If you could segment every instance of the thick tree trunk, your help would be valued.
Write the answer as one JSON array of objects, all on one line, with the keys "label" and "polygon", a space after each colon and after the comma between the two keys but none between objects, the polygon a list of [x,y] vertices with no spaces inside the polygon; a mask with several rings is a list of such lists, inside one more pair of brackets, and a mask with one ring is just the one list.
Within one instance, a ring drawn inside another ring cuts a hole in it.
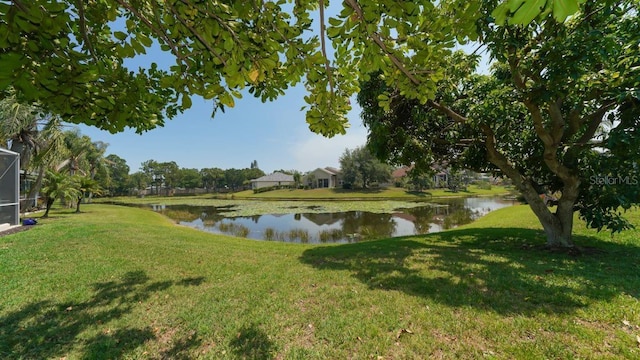
[{"label": "thick tree trunk", "polygon": [[524,182],[519,186],[522,193],[542,225],[547,238],[547,246],[552,247],[573,247],[572,234],[574,214],[574,206],[579,193],[579,180],[576,178],[571,178],[565,185],[562,190],[562,196],[559,200],[555,213],[552,213],[543,199],[538,194],[530,183]]},{"label": "thick tree trunk", "polygon": [[547,246],[552,247],[573,247],[572,235],[573,221],[573,201],[568,207],[569,203],[566,199],[563,206],[559,205],[555,213],[552,213],[545,203],[534,191],[533,198],[531,194],[525,196],[526,200],[543,227],[547,240]]},{"label": "thick tree trunk", "polygon": [[562,191],[562,196],[560,199],[555,213],[552,213],[545,202],[540,196],[530,180],[523,177],[521,173],[512,166],[504,155],[497,151],[492,130],[487,125],[483,129],[487,135],[486,145],[489,161],[500,168],[514,183],[514,184],[524,197],[544,228],[547,239],[547,245],[550,247],[562,247],[569,248],[574,246],[572,240],[573,216],[573,208],[579,194],[579,188],[580,182],[577,176],[569,173],[563,173],[561,177],[564,184]]}]

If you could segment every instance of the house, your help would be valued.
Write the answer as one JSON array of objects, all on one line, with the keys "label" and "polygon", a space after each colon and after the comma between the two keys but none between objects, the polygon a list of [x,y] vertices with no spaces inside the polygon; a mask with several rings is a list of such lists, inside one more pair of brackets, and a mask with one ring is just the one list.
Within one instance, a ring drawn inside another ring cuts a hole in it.
[{"label": "house", "polygon": [[[433,164],[431,168],[433,187],[436,188],[440,188],[447,187],[449,180],[450,170],[442,165],[438,164]],[[406,166],[395,169],[392,173],[392,179],[395,184],[402,184],[405,180],[414,166],[412,165],[410,166]]]},{"label": "house", "polygon": [[269,187],[291,187],[295,186],[294,176],[278,172],[273,173],[256,179],[251,180],[251,189],[257,189]]},{"label": "house", "polygon": [[310,172],[303,178],[304,184],[312,188],[331,188],[342,187],[343,183],[342,175],[340,170],[332,167],[327,167],[323,168],[318,168]]},{"label": "house", "polygon": [[442,171],[442,170],[434,174],[433,177],[434,188],[444,188],[448,186],[449,180],[449,171],[447,170]]},{"label": "house", "polygon": [[405,182],[406,178],[411,170],[412,170],[414,166],[412,165],[410,166],[405,166],[394,169],[391,176],[392,178],[393,184],[399,187],[402,187],[403,183]]}]

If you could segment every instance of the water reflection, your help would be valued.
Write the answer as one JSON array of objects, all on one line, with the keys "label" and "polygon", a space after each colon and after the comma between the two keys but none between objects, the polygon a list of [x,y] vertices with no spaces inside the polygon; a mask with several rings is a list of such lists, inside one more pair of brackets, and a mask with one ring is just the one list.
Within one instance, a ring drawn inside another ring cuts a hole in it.
[{"label": "water reflection", "polygon": [[362,211],[355,211],[332,213],[307,213],[273,214],[238,217],[225,216],[228,207],[176,206],[152,206],[152,210],[160,212],[182,224],[209,232],[261,240],[303,243],[326,243],[335,242],[344,243],[383,238],[431,233],[453,228],[468,223],[493,210],[512,205],[515,202],[494,198],[467,198],[444,200],[436,204],[396,210],[392,213],[374,213]]}]

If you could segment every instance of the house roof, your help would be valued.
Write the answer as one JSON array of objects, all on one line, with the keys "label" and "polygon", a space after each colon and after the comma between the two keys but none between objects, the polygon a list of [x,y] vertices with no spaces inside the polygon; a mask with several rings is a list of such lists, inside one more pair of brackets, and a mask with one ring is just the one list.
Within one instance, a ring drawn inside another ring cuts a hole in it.
[{"label": "house roof", "polygon": [[325,167],[324,169],[334,174],[337,174],[341,172],[341,170],[333,167]]},{"label": "house roof", "polygon": [[407,176],[407,173],[413,168],[413,164],[412,166],[407,166],[396,169],[392,172],[392,178],[397,179]]},{"label": "house roof", "polygon": [[332,175],[336,175],[340,173],[341,171],[338,169],[331,167],[327,167],[323,168],[318,168],[308,173],[313,173],[317,171],[321,171],[327,174]]},{"label": "house roof", "polygon": [[250,180],[253,182],[294,182],[294,178],[293,175],[290,175],[278,172],[276,172],[256,179]]}]

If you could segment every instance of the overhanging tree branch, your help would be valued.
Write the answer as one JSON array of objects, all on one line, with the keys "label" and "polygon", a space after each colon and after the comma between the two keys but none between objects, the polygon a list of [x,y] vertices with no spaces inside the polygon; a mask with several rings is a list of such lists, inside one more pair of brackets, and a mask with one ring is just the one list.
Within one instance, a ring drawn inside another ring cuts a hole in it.
[{"label": "overhanging tree branch", "polygon": [[328,81],[330,89],[330,92],[333,96],[334,89],[332,73],[331,69],[327,55],[326,48],[326,38],[325,34],[326,30],[325,28],[324,9],[324,0],[320,0],[319,4],[320,10],[319,8],[320,14],[320,28],[321,48],[322,54],[325,60],[324,63],[326,74],[327,72]]},{"label": "overhanging tree branch", "polygon": [[94,48],[93,45],[88,36],[88,31],[86,23],[86,19],[84,9],[84,0],[78,0],[77,3],[78,15],[80,22],[80,32],[82,37],[88,48],[91,55],[96,63],[99,61]]},{"label": "overhanging tree branch", "polygon": [[[374,42],[385,54],[389,58],[396,68],[398,68],[412,83],[416,85],[420,85],[420,80],[415,77],[404,65],[387,47],[380,36],[376,31],[367,35],[374,41]],[[362,9],[356,0],[345,0],[345,3],[351,7],[356,13],[361,21],[364,20],[364,15]]]},{"label": "overhanging tree branch", "polygon": [[128,10],[137,18],[142,22],[155,34],[167,44],[170,48],[172,53],[182,62],[184,58],[179,51],[176,45],[171,38],[167,36],[166,32],[156,27],[143,15],[139,12],[136,8],[122,0],[116,0],[119,5]]},{"label": "overhanging tree branch", "polygon": [[584,134],[578,140],[576,144],[582,146],[586,144],[594,137],[596,132],[600,126],[602,122],[603,117],[609,110],[617,104],[614,100],[611,100],[602,105],[602,106],[592,113],[583,118],[582,122],[588,122],[588,126]]},{"label": "overhanging tree branch", "polygon": [[224,66],[226,66],[226,62],[224,58],[214,50],[212,46],[204,39],[200,33],[199,33],[182,18],[177,12],[174,7],[169,4],[167,4],[168,7],[181,24],[187,28],[209,52],[219,59]]},{"label": "overhanging tree branch", "polygon": [[548,112],[551,119],[551,130],[550,134],[552,138],[554,145],[559,145],[563,137],[565,129],[565,120],[562,114],[561,109],[562,103],[562,99],[559,98],[555,101],[550,101],[548,107]]},{"label": "overhanging tree branch", "polygon": [[468,118],[465,117],[454,111],[450,108],[435,101],[434,101],[429,100],[427,104],[438,110],[442,113],[448,116],[456,122],[462,124],[468,123]]}]

